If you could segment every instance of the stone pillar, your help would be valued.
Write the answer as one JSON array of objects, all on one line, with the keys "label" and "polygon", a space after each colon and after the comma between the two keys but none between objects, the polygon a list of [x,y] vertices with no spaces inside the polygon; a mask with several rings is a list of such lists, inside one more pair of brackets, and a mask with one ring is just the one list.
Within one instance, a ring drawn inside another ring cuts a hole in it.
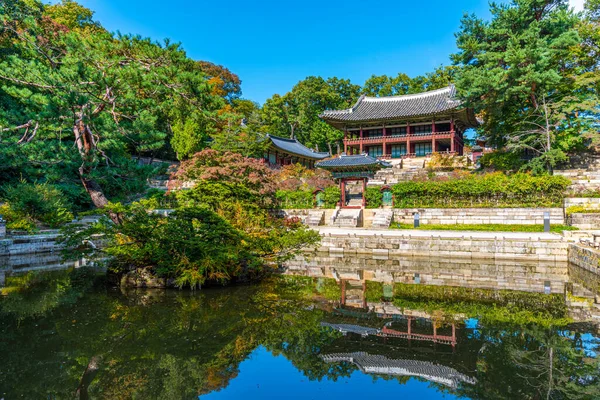
[{"label": "stone pillar", "polygon": [[340,180],[341,198],[341,207],[343,208],[345,205],[345,181],[342,177]]},{"label": "stone pillar", "polygon": [[432,123],[432,153],[435,153],[436,151],[436,140],[435,136],[436,132],[435,119]]},{"label": "stone pillar", "polygon": [[4,238],[6,235],[6,222],[0,214],[0,238]]}]

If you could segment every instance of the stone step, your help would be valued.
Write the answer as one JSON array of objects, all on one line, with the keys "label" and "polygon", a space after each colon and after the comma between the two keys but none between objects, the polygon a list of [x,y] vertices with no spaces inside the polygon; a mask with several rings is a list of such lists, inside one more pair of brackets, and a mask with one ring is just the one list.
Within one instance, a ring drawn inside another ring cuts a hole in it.
[{"label": "stone step", "polygon": [[376,210],[372,223],[373,228],[389,228],[393,218],[393,210],[384,209],[382,210]]},{"label": "stone step", "polygon": [[346,227],[357,227],[362,225],[362,209],[339,209],[333,216],[332,224],[335,226]]},{"label": "stone step", "polygon": [[325,212],[320,210],[313,210],[309,211],[308,216],[306,221],[308,226],[319,226],[324,224],[325,214]]}]

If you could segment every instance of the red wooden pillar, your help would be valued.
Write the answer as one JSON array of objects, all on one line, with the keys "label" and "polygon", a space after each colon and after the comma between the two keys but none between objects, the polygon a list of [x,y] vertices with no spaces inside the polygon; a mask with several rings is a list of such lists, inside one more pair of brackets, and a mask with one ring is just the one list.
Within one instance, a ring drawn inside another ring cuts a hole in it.
[{"label": "red wooden pillar", "polygon": [[367,309],[368,305],[367,306],[366,288],[366,281],[363,281],[362,287],[363,303],[363,309]]},{"label": "red wooden pillar", "polygon": [[436,151],[436,140],[435,136],[436,132],[435,120],[433,120],[432,123],[432,153],[435,153]]},{"label": "red wooden pillar", "polygon": [[361,155],[363,152],[363,130],[361,126],[360,129],[359,136],[360,134],[359,143],[359,151]]},{"label": "red wooden pillar", "polygon": [[382,152],[384,156],[388,154],[387,151],[386,134],[386,128],[384,124],[383,128],[383,132],[382,130],[383,135],[382,146]]},{"label": "red wooden pillar", "polygon": [[452,116],[451,121],[451,148],[451,152],[454,152],[455,150],[455,133],[454,120]]},{"label": "red wooden pillar", "polygon": [[346,301],[346,282],[345,280],[341,280],[341,304],[344,305],[345,305]]},{"label": "red wooden pillar", "polygon": [[348,136],[348,132],[349,131],[345,130],[344,135],[344,153],[347,154],[347,144]]},{"label": "red wooden pillar", "polygon": [[456,328],[454,323],[452,323],[452,346],[454,347],[456,344]]},{"label": "red wooden pillar", "polygon": [[365,197],[366,192],[367,182],[367,178],[363,178],[363,182],[362,199],[362,206],[363,208],[366,207],[366,195]]},{"label": "red wooden pillar", "polygon": [[436,323],[435,321],[431,321],[433,322],[433,339],[435,343],[437,340],[437,330]]},{"label": "red wooden pillar", "polygon": [[411,153],[410,148],[410,126],[408,122],[407,121],[406,132],[406,154],[407,154]]}]

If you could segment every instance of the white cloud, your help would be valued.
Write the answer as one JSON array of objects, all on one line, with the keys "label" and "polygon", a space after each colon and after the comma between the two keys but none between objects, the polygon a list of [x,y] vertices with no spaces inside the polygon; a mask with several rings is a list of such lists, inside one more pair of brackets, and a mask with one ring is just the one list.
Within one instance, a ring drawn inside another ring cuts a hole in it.
[{"label": "white cloud", "polygon": [[576,12],[583,11],[584,7],[585,0],[569,0],[569,4]]}]

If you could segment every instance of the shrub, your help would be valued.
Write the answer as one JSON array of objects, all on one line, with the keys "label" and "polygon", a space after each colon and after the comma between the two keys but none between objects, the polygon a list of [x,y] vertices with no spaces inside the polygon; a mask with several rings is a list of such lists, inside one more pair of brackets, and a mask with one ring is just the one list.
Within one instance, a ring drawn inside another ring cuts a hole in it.
[{"label": "shrub", "polygon": [[279,202],[280,206],[287,209],[301,209],[312,208],[314,204],[314,197],[312,192],[307,190],[278,190],[276,193],[276,197]]},{"label": "shrub", "polygon": [[325,208],[335,208],[341,198],[341,191],[339,187],[337,186],[332,186],[325,189],[323,199],[324,197]]},{"label": "shrub", "polygon": [[[61,240],[65,243],[69,257],[109,258],[110,270],[118,275],[137,269],[145,269],[155,276],[173,280],[177,286],[198,287],[206,282],[227,282],[235,278],[258,276],[269,269],[269,265],[275,265],[291,257],[306,246],[316,244],[320,239],[319,234],[302,226],[296,219],[265,218],[261,220],[262,225],[246,225],[235,219],[231,221],[206,207],[199,206],[178,208],[170,217],[148,212],[142,203],[134,203],[127,206],[119,204],[110,204],[98,211],[105,215],[99,222],[84,229],[71,225],[64,228]],[[101,234],[105,245],[99,250],[79,245],[86,240],[93,240]],[[111,214],[120,214],[121,224],[114,224],[107,216]]]},{"label": "shrub", "polygon": [[503,152],[495,151],[497,152],[487,153],[482,156],[479,161],[481,168],[488,169],[496,171],[518,171],[524,164],[524,162],[518,154],[512,153]]},{"label": "shrub", "polygon": [[[300,209],[313,208],[315,205],[313,192],[309,190],[280,190],[275,193],[281,207],[291,209],[296,208]],[[325,188],[323,192],[324,208],[335,208],[341,197],[340,187],[336,186],[332,186]]]},{"label": "shrub", "polygon": [[11,229],[21,229],[32,230],[36,222],[39,222],[53,228],[64,224],[71,221],[73,217],[64,194],[57,188],[52,185],[46,184],[31,184],[23,182],[16,185],[3,188],[6,203],[3,208],[7,222],[7,226]]},{"label": "shrub", "polygon": [[453,154],[448,154],[436,152],[431,155],[431,156],[426,166],[428,170],[432,171],[435,170],[452,170],[456,168],[465,168],[469,166],[471,162],[469,158],[465,156],[460,156]]},{"label": "shrub", "polygon": [[382,207],[383,201],[383,195],[379,187],[368,187],[366,191],[365,196],[367,208],[378,208]]},{"label": "shrub", "polygon": [[393,186],[392,190],[396,198],[395,207],[399,208],[470,207],[560,207],[570,182],[567,178],[560,176],[534,176],[524,173],[509,175],[498,173],[479,175],[470,174],[458,179],[401,182]]},{"label": "shrub", "polygon": [[322,189],[335,185],[330,172],[322,169],[309,169],[299,164],[290,164],[282,167],[278,173],[276,173],[275,178],[280,189],[292,191],[296,190],[313,191],[316,189]]},{"label": "shrub", "polygon": [[600,209],[589,208],[585,206],[581,205],[579,206],[571,206],[566,209],[566,214],[568,215],[576,213],[600,213]]}]

